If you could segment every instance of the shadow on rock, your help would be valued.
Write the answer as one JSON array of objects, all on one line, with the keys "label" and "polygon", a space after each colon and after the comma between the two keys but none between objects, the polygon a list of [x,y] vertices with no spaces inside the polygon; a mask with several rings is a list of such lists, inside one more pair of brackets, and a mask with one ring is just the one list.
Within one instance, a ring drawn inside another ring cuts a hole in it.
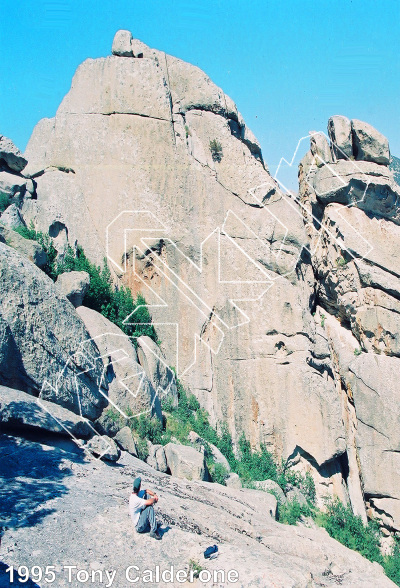
[{"label": "shadow on rock", "polygon": [[68,476],[72,475],[72,470],[65,462],[66,458],[69,462],[83,463],[83,454],[67,453],[52,445],[44,446],[25,438],[11,436],[3,434],[0,438],[1,459],[0,464],[0,537],[4,529],[11,528],[29,527],[37,524],[45,517],[54,512],[54,509],[46,508],[46,502],[52,499],[63,496],[67,493],[69,489],[61,482]]},{"label": "shadow on rock", "polygon": [[30,579],[26,582],[24,576],[20,576],[16,570],[14,570],[14,579],[13,584],[10,584],[10,574],[6,572],[8,566],[4,563],[0,561],[0,588],[8,588],[12,585],[16,584],[25,586],[27,588],[39,588],[41,587]]}]

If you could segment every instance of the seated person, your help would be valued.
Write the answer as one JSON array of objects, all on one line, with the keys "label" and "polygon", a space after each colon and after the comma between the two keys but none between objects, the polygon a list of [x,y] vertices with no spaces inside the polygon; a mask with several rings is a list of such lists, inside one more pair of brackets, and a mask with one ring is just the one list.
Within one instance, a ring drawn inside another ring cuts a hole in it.
[{"label": "seated person", "polygon": [[158,502],[158,496],[152,491],[148,489],[141,491],[141,478],[139,477],[133,481],[133,491],[130,497],[129,506],[129,512],[136,530],[139,533],[143,533],[150,530],[150,537],[160,540],[161,537],[157,530],[158,526],[155,516],[153,505]]}]

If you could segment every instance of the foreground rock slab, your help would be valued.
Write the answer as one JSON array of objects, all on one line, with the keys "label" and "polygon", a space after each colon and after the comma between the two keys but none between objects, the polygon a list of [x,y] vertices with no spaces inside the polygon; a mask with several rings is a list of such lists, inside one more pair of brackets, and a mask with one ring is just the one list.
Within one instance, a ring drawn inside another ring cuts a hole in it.
[{"label": "foreground rock slab", "polygon": [[[260,491],[238,490],[204,482],[188,482],[155,471],[144,463],[123,452],[117,467],[79,455],[71,444],[71,452],[47,445],[3,435],[0,439],[2,459],[0,463],[0,489],[5,529],[2,539],[3,562],[7,565],[56,565],[57,588],[76,588],[80,586],[74,573],[70,583],[63,565],[76,565],[78,570],[116,570],[114,586],[126,586],[125,571],[129,566],[137,565],[141,573],[146,569],[154,570],[157,564],[162,569],[188,569],[190,560],[197,561],[205,570],[237,570],[240,580],[234,585],[241,588],[260,587],[306,588],[312,586],[332,586],[393,588],[394,584],[387,578],[379,565],[373,564],[331,539],[324,530],[285,526],[275,521],[269,514],[274,497]],[[139,535],[133,531],[128,513],[128,502],[134,477],[140,475],[144,485],[155,490],[160,498],[156,508],[157,519],[162,523],[163,541],[154,542],[147,534]],[[204,549],[216,543],[219,548],[219,557],[211,562],[203,558]],[[153,582],[145,585],[166,587],[172,584]],[[191,587],[212,586],[195,580]]]}]

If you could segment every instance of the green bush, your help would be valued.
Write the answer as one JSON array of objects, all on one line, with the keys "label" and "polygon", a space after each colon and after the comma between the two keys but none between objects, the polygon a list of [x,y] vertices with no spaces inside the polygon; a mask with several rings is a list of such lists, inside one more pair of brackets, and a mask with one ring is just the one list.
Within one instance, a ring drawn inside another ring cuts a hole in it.
[{"label": "green bush", "polygon": [[163,440],[163,426],[159,419],[155,417],[152,417],[148,414],[143,414],[138,417],[135,417],[129,420],[129,426],[134,433],[141,439],[146,439],[150,441],[155,444],[161,444]]},{"label": "green bush", "polygon": [[8,207],[11,203],[11,197],[8,195],[1,192],[0,195],[0,213],[4,212]]},{"label": "green bush", "polygon": [[308,505],[300,505],[298,501],[295,499],[292,501],[288,501],[284,504],[278,504],[278,511],[277,520],[284,524],[292,525],[296,525],[299,520],[303,517],[307,517],[312,516],[313,512],[312,508]]},{"label": "green bush", "polygon": [[311,474],[308,472],[304,475],[298,472],[293,471],[289,469],[282,464],[278,481],[283,489],[285,489],[286,485],[289,484],[298,488],[302,493],[308,501],[310,505],[315,505],[316,495],[315,483]]},{"label": "green bush", "polygon": [[383,559],[379,547],[379,529],[376,522],[371,521],[365,526],[360,516],[356,516],[352,511],[351,507],[344,505],[337,498],[327,503],[326,512],[318,514],[319,524],[327,530],[330,536],[334,538],[347,547],[356,551],[371,561],[376,561],[383,564]]},{"label": "green bush", "polygon": [[213,161],[220,162],[223,156],[222,147],[221,143],[216,139],[214,139],[210,141],[209,146],[211,153]]},{"label": "green bush", "polygon": [[144,462],[147,458],[149,453],[148,451],[148,447],[146,439],[142,439],[138,438],[140,439],[136,439],[136,445],[138,458]]},{"label": "green bush", "polygon": [[224,485],[226,480],[229,476],[229,473],[225,466],[219,463],[213,463],[209,468],[209,472],[211,476],[213,482],[218,483]]},{"label": "green bush", "polygon": [[110,270],[108,267],[106,258],[104,258],[102,267],[96,265],[87,258],[82,247],[77,245],[76,252],[69,245],[61,262],[57,262],[57,252],[49,235],[35,230],[32,222],[29,228],[22,227],[15,230],[26,239],[36,240],[43,247],[48,257],[48,262],[44,270],[54,281],[62,273],[72,271],[86,271],[90,277],[90,285],[83,302],[86,306],[102,314],[121,329],[124,333],[131,337],[148,336],[157,343],[157,336],[144,298],[140,293],[135,301],[128,287],[122,285],[118,287],[114,286]]},{"label": "green bush", "polygon": [[227,424],[223,423],[221,427],[220,434],[216,445],[221,452],[226,458],[231,468],[235,471],[236,465],[236,458],[233,449],[233,444],[232,437],[229,431]]},{"label": "green bush", "polygon": [[236,465],[236,470],[240,477],[245,481],[259,481],[269,479],[273,480],[279,483],[279,473],[277,465],[271,453],[262,445],[259,451],[253,451],[249,442],[242,433],[238,443],[239,453]]},{"label": "green bush", "polygon": [[392,550],[391,554],[383,557],[383,566],[386,574],[396,585],[400,586],[400,539],[397,539]]}]

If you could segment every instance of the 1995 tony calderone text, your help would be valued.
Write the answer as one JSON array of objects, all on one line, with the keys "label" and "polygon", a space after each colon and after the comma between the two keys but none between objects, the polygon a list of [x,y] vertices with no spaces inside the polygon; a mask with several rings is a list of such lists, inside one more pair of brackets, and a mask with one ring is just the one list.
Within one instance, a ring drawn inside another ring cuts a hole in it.
[{"label": "1995 tony calderone text", "polygon": [[212,581],[216,583],[221,582],[229,584],[236,584],[239,580],[239,574],[235,569],[227,570],[219,569],[211,571],[204,569],[196,571],[192,569],[179,569],[173,566],[162,567],[157,565],[153,568],[142,569],[138,566],[133,564],[123,569],[112,569],[104,570],[82,569],[75,565],[50,566],[9,566],[6,570],[9,579],[10,585],[22,585],[30,580],[34,582],[41,582],[43,586],[47,584],[57,586],[57,579],[63,579],[64,583],[101,586],[105,588],[118,587],[122,580],[133,585],[139,582],[155,584],[161,582],[175,584],[198,581],[205,583]]}]

